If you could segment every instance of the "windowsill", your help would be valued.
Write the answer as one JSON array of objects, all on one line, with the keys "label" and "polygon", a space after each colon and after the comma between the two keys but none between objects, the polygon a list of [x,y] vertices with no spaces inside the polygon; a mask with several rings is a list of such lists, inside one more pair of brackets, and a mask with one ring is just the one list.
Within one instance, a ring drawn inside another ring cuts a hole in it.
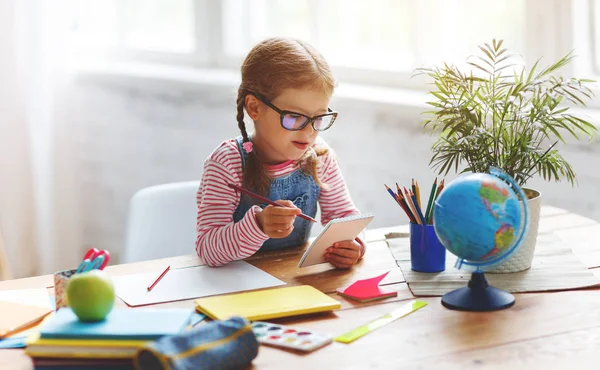
[{"label": "windowsill", "polygon": [[[98,64],[84,64],[74,68],[75,74],[79,80],[100,82],[126,86],[140,86],[150,90],[158,89],[163,93],[168,92],[196,90],[209,90],[215,92],[215,88],[229,94],[234,94],[240,83],[239,71],[231,69],[220,69],[198,68],[187,66],[172,66],[135,62],[106,62]],[[382,109],[408,108],[417,113],[430,108],[426,103],[428,96],[426,90],[386,87],[352,83],[339,83],[333,98],[338,101],[365,104]],[[570,111],[575,114],[586,116],[600,129],[600,105],[596,106],[595,102],[588,107],[572,107]]]}]

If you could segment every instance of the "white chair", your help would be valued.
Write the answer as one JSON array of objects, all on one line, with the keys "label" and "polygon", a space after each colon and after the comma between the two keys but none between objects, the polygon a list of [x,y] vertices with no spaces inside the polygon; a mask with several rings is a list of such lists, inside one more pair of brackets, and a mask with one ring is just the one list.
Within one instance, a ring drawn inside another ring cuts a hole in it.
[{"label": "white chair", "polygon": [[196,195],[199,185],[199,181],[173,183],[154,186],[142,189],[135,193],[131,199],[127,225],[125,247],[122,262],[128,263],[170,257],[195,253],[196,225],[197,210]]}]

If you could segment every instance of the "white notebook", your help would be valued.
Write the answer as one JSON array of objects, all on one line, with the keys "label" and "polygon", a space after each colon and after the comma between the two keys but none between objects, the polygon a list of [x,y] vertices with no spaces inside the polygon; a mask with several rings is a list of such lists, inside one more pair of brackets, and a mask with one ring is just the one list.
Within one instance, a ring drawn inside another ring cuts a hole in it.
[{"label": "white notebook", "polygon": [[309,246],[300,260],[297,267],[306,267],[326,262],[323,256],[326,249],[338,241],[353,240],[361,233],[375,216],[371,214],[364,214],[335,219],[330,221],[323,229],[313,242]]}]

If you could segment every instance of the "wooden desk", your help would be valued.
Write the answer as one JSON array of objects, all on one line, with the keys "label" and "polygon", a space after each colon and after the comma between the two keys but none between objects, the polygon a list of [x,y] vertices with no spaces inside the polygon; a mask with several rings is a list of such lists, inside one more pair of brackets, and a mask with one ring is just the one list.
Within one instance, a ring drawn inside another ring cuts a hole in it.
[{"label": "wooden desk", "polygon": [[[599,369],[600,365],[600,292],[592,289],[575,291],[537,294],[518,294],[515,306],[507,310],[488,313],[471,313],[448,310],[441,305],[439,297],[425,298],[429,305],[417,312],[377,330],[349,345],[334,343],[313,353],[305,355],[262,346],[251,368],[262,369],[366,369],[370,368],[393,369],[407,368],[416,369]],[[342,301],[342,309],[333,313],[277,320],[281,323],[340,334],[392,310],[412,296],[403,280],[402,275],[383,239],[388,232],[406,232],[406,226],[372,230],[367,235],[369,244],[368,253],[361,263],[349,271],[336,270],[326,266],[318,266],[299,270],[295,267],[302,248],[281,252],[266,253],[248,258],[248,262],[293,285],[310,284]],[[568,244],[588,267],[600,272],[600,223],[553,207],[543,207],[539,232],[551,232]],[[397,298],[358,305],[334,294],[335,289],[360,278],[371,276],[388,270],[392,271],[383,282],[400,293]],[[110,267],[110,274],[117,275],[146,271],[151,268],[159,269],[169,262],[172,266],[193,263],[193,257],[181,257]],[[20,350],[2,350],[0,354],[0,369],[32,369],[31,360]],[[0,289],[14,289],[52,286],[51,275],[31,278],[0,282]],[[161,307],[181,306],[193,308],[191,300],[157,305]]]}]

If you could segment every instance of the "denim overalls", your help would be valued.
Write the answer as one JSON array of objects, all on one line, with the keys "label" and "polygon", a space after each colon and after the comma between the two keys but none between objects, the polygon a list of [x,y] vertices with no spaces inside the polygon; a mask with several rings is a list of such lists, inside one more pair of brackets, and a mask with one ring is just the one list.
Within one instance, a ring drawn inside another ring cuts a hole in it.
[{"label": "denim overalls", "polygon": [[[304,214],[314,218],[317,211],[317,204],[320,193],[320,188],[312,176],[304,173],[300,168],[295,171],[285,176],[271,180],[270,191],[267,198],[271,200],[291,200]],[[312,223],[297,216],[293,224],[294,228],[291,234],[285,238],[277,239],[272,238],[265,241],[259,250],[273,250],[286,248],[300,245],[306,242],[310,234]],[[253,205],[258,205],[263,208],[267,206],[242,193],[239,204],[233,215],[234,222],[239,222]],[[242,160],[242,169],[245,169],[247,154],[242,147],[242,136],[235,138]]]}]

